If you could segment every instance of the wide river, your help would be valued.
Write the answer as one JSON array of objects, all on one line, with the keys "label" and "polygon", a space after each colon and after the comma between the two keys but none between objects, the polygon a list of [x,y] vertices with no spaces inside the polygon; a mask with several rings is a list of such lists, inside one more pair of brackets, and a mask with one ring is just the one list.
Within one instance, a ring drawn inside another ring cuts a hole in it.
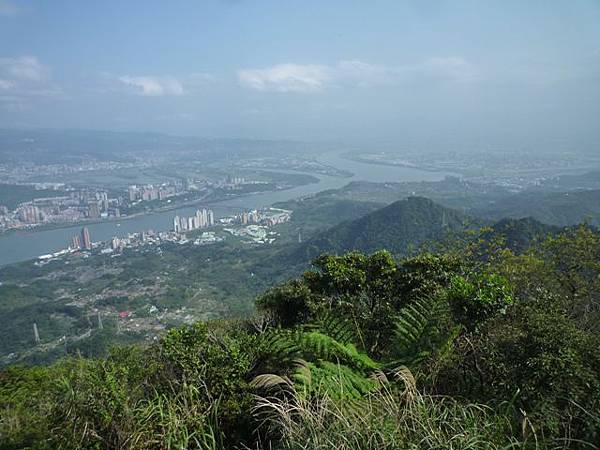
[{"label": "wide river", "polygon": [[[349,178],[343,178],[318,175],[319,182],[281,191],[255,194],[205,205],[198,204],[177,209],[149,214],[121,220],[91,224],[87,225],[93,241],[108,240],[114,236],[123,237],[130,233],[146,230],[164,231],[172,228],[174,215],[191,216],[199,207],[206,206],[213,210],[216,217],[231,215],[246,209],[252,209],[268,206],[274,203],[310,195],[325,190],[339,188],[352,181],[393,182],[408,181],[435,181],[443,179],[448,173],[425,171],[411,168],[368,164],[352,161],[340,156],[340,151],[323,154],[319,159],[323,163],[352,172],[353,176]],[[0,237],[0,265],[23,261],[66,248],[72,235],[80,232],[81,225],[70,227],[41,231],[27,231],[10,233]]]}]

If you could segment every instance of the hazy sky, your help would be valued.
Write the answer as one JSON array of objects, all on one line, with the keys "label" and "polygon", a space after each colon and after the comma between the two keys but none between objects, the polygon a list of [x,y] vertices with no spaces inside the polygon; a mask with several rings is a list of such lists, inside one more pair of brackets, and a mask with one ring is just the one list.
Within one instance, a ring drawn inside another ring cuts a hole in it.
[{"label": "hazy sky", "polygon": [[544,137],[600,139],[600,1],[553,0],[443,1],[262,0],[92,1],[34,1],[0,0],[0,127],[41,127],[145,130],[206,136],[320,139],[367,139],[400,140],[408,138],[458,136],[494,139],[507,136],[532,139]]}]

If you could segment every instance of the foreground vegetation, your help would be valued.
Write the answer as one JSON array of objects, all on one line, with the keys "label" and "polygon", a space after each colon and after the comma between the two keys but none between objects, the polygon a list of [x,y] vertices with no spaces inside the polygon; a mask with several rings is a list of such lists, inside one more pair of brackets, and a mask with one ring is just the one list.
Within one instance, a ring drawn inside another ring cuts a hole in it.
[{"label": "foreground vegetation", "polygon": [[179,449],[183,448],[380,449],[478,448],[493,449],[598,448],[600,444],[600,240],[595,230],[583,226],[554,235],[516,254],[503,239],[483,229],[406,259],[396,260],[385,250],[368,255],[354,252],[338,256],[324,255],[316,259],[311,270],[270,290],[257,299],[259,314],[245,320],[208,322],[171,330],[162,340],[150,346],[115,348],[106,359],[71,357],[45,367],[12,367],[0,373],[0,449],[35,448]]}]

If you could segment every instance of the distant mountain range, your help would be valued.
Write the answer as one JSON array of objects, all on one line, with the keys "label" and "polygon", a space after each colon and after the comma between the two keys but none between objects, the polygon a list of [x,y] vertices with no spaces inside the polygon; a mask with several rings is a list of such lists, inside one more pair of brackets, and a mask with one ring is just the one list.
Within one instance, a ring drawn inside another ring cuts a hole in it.
[{"label": "distant mountain range", "polygon": [[600,225],[600,190],[580,190],[565,192],[533,192],[527,191],[506,197],[488,205],[470,210],[472,214],[494,220],[499,220],[503,218],[522,218],[531,217],[543,223],[559,226],[573,225],[588,220],[594,225]]}]

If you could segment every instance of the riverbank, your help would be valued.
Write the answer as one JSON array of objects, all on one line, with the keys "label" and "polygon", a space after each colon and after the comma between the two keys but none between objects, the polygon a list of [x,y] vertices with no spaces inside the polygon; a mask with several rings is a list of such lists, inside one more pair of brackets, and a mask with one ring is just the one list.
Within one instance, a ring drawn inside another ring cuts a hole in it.
[{"label": "riverbank", "polygon": [[81,227],[104,223],[118,223],[149,215],[171,211],[196,205],[203,205],[210,206],[214,204],[235,199],[239,199],[258,194],[271,193],[293,189],[310,184],[318,183],[320,179],[315,176],[308,174],[302,174],[306,180],[311,179],[305,183],[300,183],[283,188],[263,191],[261,190],[246,192],[239,194],[225,194],[220,197],[214,198],[209,198],[215,191],[211,191],[207,196],[191,200],[167,204],[167,205],[146,210],[131,214],[105,219],[98,219],[82,220],[74,222],[67,222],[42,225],[28,228],[12,229],[0,231],[0,238],[15,233],[33,233],[77,227]]},{"label": "riverbank", "polygon": [[[401,167],[386,167],[351,161],[340,156],[341,150],[320,155],[319,160],[326,164],[352,172],[354,176],[347,178],[324,176],[317,176],[318,182],[278,191],[257,193],[204,204],[213,210],[216,218],[227,216],[234,212],[265,207],[277,203],[312,195],[322,191],[341,188],[352,181],[389,182],[416,181],[438,181],[451,174],[440,172],[431,172]],[[30,232],[17,231],[8,235],[0,236],[0,266],[36,258],[40,255],[53,253],[65,247],[73,235],[80,232],[81,225],[72,225],[59,229],[28,231]],[[181,216],[189,216],[194,214],[196,206],[203,201],[188,205],[171,205],[164,211],[150,213],[117,221],[95,223],[85,222],[94,241],[107,240],[113,237],[127,237],[128,233],[134,233],[146,230],[164,231],[172,228],[174,213]]]}]

